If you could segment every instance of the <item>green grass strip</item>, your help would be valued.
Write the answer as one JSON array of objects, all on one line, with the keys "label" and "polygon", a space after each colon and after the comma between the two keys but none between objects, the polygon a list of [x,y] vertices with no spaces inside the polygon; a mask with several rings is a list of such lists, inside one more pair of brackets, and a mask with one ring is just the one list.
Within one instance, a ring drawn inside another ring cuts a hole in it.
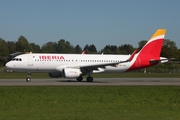
[{"label": "green grass strip", "polygon": [[37,119],[50,120],[54,119],[67,120],[103,120],[136,120],[143,119],[150,120],[154,119],[159,120],[161,119],[166,120],[176,120],[180,118],[180,87],[164,87],[156,86],[152,87],[148,86],[137,86],[133,87],[127,86],[118,86],[110,87],[112,86],[100,87],[95,86],[87,87],[73,87],[69,86],[53,87],[43,87],[38,86],[36,87],[0,87],[0,119],[13,120],[17,120],[24,119],[28,120]]}]

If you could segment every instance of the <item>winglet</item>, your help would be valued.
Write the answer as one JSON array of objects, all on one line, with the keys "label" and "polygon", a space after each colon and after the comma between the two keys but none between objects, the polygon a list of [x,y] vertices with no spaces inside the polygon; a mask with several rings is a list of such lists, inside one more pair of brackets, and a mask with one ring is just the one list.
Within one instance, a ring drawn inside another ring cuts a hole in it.
[{"label": "winglet", "polygon": [[138,49],[136,49],[127,60],[119,62],[120,63],[130,62],[134,57],[135,55],[138,51]]},{"label": "winglet", "polygon": [[138,51],[138,49],[136,49],[132,54],[128,60],[129,61],[131,61],[134,57],[135,55]]},{"label": "winglet", "polygon": [[83,50],[81,54],[86,54],[86,50]]}]

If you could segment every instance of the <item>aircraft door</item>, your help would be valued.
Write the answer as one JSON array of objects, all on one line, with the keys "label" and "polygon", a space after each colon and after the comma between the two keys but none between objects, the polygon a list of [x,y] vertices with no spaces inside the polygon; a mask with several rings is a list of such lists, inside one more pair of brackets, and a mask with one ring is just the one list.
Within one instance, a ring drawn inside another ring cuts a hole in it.
[{"label": "aircraft door", "polygon": [[28,55],[28,66],[33,66],[33,56],[32,55]]}]

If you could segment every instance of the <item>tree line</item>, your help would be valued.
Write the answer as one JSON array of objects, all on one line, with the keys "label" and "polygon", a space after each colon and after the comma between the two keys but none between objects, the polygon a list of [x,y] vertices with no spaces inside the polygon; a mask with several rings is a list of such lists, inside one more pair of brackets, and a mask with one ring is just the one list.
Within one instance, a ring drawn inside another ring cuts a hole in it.
[{"label": "tree line", "polygon": [[[19,52],[25,53],[25,52],[44,53],[66,53],[77,54],[81,54],[81,52],[85,49],[87,54],[102,54],[100,53],[107,54],[130,54],[136,49],[140,50],[145,44],[146,44],[147,40],[143,40],[139,41],[138,46],[138,48],[136,48],[129,44],[124,44],[119,46],[115,45],[107,45],[99,51],[97,51],[96,46],[93,44],[90,45],[86,44],[83,48],[79,45],[78,44],[74,46],[70,42],[65,40],[66,39],[60,39],[59,41],[55,42],[50,41],[42,45],[42,47],[34,43],[29,43],[29,42],[25,37],[21,35],[18,39],[17,41],[7,41],[1,38],[0,39],[0,66],[2,66],[7,62],[9,54]],[[165,39],[162,50],[161,55],[161,56],[169,58],[176,58],[178,61],[180,58],[180,49],[177,47],[175,42],[168,39]]]}]

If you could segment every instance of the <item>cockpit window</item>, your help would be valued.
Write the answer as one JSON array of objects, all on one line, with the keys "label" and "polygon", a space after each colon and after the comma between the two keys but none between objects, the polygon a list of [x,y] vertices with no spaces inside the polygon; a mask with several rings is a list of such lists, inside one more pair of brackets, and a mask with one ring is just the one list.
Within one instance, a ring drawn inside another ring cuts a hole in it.
[{"label": "cockpit window", "polygon": [[16,61],[22,61],[22,59],[20,58],[14,58],[11,60]]}]

